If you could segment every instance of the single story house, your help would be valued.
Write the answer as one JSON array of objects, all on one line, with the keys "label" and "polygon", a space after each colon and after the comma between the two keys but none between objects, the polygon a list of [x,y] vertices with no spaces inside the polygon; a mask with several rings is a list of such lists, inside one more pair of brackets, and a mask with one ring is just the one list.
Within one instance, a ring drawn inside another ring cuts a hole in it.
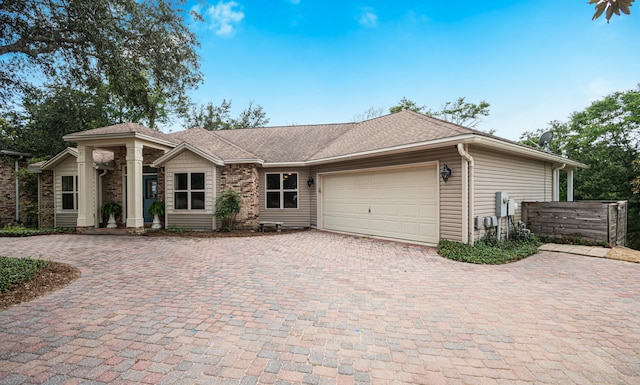
[{"label": "single story house", "polygon": [[237,219],[238,228],[257,229],[260,222],[282,222],[285,227],[304,227],[433,245],[444,239],[471,243],[485,234],[486,228],[482,218],[496,215],[496,192],[507,192],[516,221],[520,213],[514,202],[559,200],[559,172],[567,172],[569,199],[572,197],[573,170],[586,165],[565,158],[478,131],[410,111],[404,111],[361,122],[212,131],[197,128],[166,134],[131,122],[65,135],[64,140],[77,143],[77,148],[69,148],[48,161],[32,166],[32,171],[40,173],[41,226],[75,226],[80,230],[100,226],[99,206],[106,201],[120,201],[124,209],[120,225],[138,233],[152,218],[145,213],[152,202],[162,200],[165,204],[164,225],[201,230],[216,230],[215,199],[224,189],[234,189],[242,196],[242,210]]}]

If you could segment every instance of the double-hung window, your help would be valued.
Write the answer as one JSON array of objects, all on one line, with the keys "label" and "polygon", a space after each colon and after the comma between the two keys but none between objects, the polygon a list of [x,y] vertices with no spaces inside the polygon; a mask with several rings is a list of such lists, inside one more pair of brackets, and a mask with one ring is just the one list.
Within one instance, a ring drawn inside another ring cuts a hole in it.
[{"label": "double-hung window", "polygon": [[77,176],[61,176],[61,186],[62,208],[64,210],[77,210],[78,204],[78,192],[77,187],[78,183]]},{"label": "double-hung window", "polygon": [[174,176],[174,208],[178,210],[199,210],[205,208],[205,173],[176,173]]},{"label": "double-hung window", "polygon": [[266,173],[266,208],[298,208],[298,173]]}]

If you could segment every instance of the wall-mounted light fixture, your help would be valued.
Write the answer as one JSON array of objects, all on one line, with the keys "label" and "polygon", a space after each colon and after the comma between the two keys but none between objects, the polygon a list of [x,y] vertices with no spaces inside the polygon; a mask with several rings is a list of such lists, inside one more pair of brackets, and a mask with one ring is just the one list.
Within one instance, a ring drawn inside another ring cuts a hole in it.
[{"label": "wall-mounted light fixture", "polygon": [[315,182],[313,176],[309,176],[308,180],[307,181],[307,185],[310,187],[315,184]]},{"label": "wall-mounted light fixture", "polygon": [[440,172],[440,175],[444,181],[446,183],[451,176],[452,174],[452,169],[448,167],[449,166],[445,164]]}]

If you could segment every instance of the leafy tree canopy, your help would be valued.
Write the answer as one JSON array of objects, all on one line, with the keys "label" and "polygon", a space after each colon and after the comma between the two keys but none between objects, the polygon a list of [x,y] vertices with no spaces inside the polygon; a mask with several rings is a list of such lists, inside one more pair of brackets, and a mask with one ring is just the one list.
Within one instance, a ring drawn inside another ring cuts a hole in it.
[{"label": "leafy tree canopy", "polygon": [[52,85],[40,90],[34,89],[26,93],[23,100],[23,110],[19,112],[9,112],[5,114],[4,124],[0,124],[0,142],[6,146],[39,156],[52,156],[64,149],[70,143],[65,143],[62,138],[66,134],[110,125],[116,123],[122,112],[109,101],[106,86],[96,91],[81,91],[69,86],[61,85]]},{"label": "leafy tree canopy", "polygon": [[440,110],[433,110],[429,109],[425,106],[421,106],[409,99],[403,97],[397,105],[390,108],[390,113],[395,113],[404,110],[409,110],[445,120],[463,126],[474,128],[480,123],[483,117],[488,116],[490,112],[489,108],[490,104],[483,100],[478,103],[471,103],[466,101],[464,97],[460,97],[453,101],[446,102]]},{"label": "leafy tree canopy", "polygon": [[598,18],[604,13],[608,24],[613,14],[620,16],[621,12],[628,15],[630,14],[630,8],[635,0],[590,0],[588,4],[595,4],[595,12],[593,16],[592,21]]},{"label": "leafy tree canopy", "polygon": [[32,79],[41,77],[63,79],[88,88],[98,88],[107,83],[110,92],[118,96],[125,108],[141,112],[148,125],[153,127],[173,112],[183,112],[188,104],[186,92],[200,83],[199,58],[195,50],[198,45],[195,35],[189,31],[185,19],[186,11],[181,8],[185,3],[180,0],[106,0],[97,2],[92,0],[5,0],[0,3],[0,101],[7,103],[13,96],[33,86]]},{"label": "leafy tree canopy", "polygon": [[526,144],[536,146],[542,131],[553,131],[554,138],[550,145],[550,150],[586,164],[591,168],[584,170],[577,170],[575,174],[574,195],[577,200],[629,200],[628,221],[628,245],[640,250],[640,198],[637,190],[640,179],[639,153],[640,147],[640,84],[637,88],[624,92],[615,92],[598,101],[594,102],[583,111],[573,113],[567,122],[553,121],[547,129],[524,133],[520,139]]},{"label": "leafy tree canopy", "polygon": [[219,106],[215,105],[211,102],[205,105],[196,106],[192,106],[190,113],[186,116],[187,128],[194,127],[201,127],[210,130],[221,130],[243,128],[248,128],[263,127],[269,123],[269,119],[261,106],[256,103],[255,107],[252,101],[249,105],[237,118],[231,118],[231,100],[224,99]]}]

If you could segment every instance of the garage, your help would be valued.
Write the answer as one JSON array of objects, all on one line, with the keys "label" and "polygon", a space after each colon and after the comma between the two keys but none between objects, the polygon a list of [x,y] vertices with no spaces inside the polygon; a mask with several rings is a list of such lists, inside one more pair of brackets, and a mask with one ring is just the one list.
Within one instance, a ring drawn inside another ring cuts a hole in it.
[{"label": "garage", "polygon": [[370,169],[365,171],[355,172],[326,174],[322,176],[322,203],[321,210],[323,228],[327,230],[433,244],[438,243],[438,185],[437,168],[435,164],[401,168]]}]

